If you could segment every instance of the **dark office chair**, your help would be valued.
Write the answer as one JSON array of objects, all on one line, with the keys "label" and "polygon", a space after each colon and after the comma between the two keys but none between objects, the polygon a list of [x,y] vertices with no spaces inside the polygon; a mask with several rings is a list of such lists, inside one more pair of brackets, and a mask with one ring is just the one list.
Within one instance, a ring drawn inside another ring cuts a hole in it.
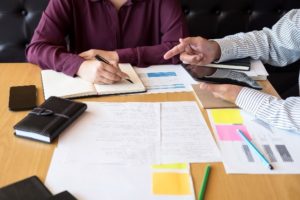
[{"label": "dark office chair", "polygon": [[35,28],[38,23],[43,10],[44,10],[48,3],[48,0],[1,0],[0,3],[0,62],[26,62],[25,54],[24,50],[26,46],[30,41]]},{"label": "dark office chair", "polygon": [[[264,27],[271,27],[284,13],[293,8],[300,8],[300,0],[180,0],[184,12],[186,16],[191,35],[195,36],[199,35],[208,38],[217,38],[232,34],[239,32],[245,32],[253,30],[258,30]],[[42,12],[45,8],[49,0],[1,0],[0,3],[0,62],[26,62],[24,50],[26,46],[30,41],[34,30],[38,22]],[[267,66],[270,75],[269,79],[279,93],[284,97],[295,95],[299,95],[297,91],[289,88],[298,88],[298,75],[300,63],[298,62],[283,70],[278,68]]]}]

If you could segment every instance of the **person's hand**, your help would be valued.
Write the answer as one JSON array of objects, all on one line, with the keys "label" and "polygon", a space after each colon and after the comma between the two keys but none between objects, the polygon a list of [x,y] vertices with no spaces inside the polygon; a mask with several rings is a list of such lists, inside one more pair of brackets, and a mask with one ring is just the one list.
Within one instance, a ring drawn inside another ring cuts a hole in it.
[{"label": "person's hand", "polygon": [[108,51],[96,49],[90,49],[90,50],[80,53],[79,56],[87,60],[91,60],[95,59],[95,56],[98,55],[99,55],[105,58],[105,59],[111,61],[109,62],[114,62],[118,63],[119,61],[119,57],[116,51]]},{"label": "person's hand", "polygon": [[102,62],[100,62],[96,60],[85,60],[80,66],[78,72],[77,70],[77,75],[83,79],[93,83],[97,83],[112,84],[120,81],[125,78],[128,78],[128,75],[124,73],[117,67],[116,63],[112,63],[112,65],[109,65]]},{"label": "person's hand", "polygon": [[196,65],[205,65],[210,63],[220,58],[221,52],[220,47],[217,42],[200,37],[187,37],[189,38],[181,39],[179,41],[180,43],[164,54],[164,59],[169,59],[174,56],[180,54],[180,60],[184,62],[183,63],[187,64]]},{"label": "person's hand", "polygon": [[229,84],[216,84],[200,83],[199,86],[201,90],[203,90],[211,92],[215,97],[223,99],[230,102],[235,103],[236,99],[242,88],[243,87],[235,85]]}]

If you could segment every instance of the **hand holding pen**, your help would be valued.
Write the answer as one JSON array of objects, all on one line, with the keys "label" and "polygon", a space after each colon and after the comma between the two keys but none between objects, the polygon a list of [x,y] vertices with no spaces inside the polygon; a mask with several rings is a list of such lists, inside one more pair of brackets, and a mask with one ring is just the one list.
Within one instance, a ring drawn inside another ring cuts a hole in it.
[{"label": "hand holding pen", "polygon": [[[108,65],[112,65],[111,66],[113,65],[107,60],[99,55],[97,55],[96,54],[95,59]],[[125,78],[125,80],[133,84],[133,83],[129,78]]]},{"label": "hand holding pen", "polygon": [[90,82],[100,84],[111,84],[116,83],[124,79],[124,78],[128,78],[128,75],[120,70],[118,67],[113,65],[113,64],[109,65],[94,59],[87,59],[82,62],[76,74],[77,75],[83,79]]}]

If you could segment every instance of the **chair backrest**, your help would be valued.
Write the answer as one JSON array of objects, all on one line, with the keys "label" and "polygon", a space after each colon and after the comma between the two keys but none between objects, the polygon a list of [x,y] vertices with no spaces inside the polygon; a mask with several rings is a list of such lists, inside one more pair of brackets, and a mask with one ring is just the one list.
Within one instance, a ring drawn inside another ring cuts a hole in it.
[{"label": "chair backrest", "polygon": [[43,10],[44,10],[48,3],[48,0],[1,0],[0,3],[0,62],[25,62],[26,60],[24,51],[26,46],[30,41],[35,28],[38,23]]},{"label": "chair backrest", "polygon": [[270,27],[284,14],[288,11],[294,8],[300,8],[300,0],[180,0],[187,19],[191,35],[195,36],[200,35],[207,38],[218,38],[239,32],[246,32],[254,30],[259,30],[265,27]]}]

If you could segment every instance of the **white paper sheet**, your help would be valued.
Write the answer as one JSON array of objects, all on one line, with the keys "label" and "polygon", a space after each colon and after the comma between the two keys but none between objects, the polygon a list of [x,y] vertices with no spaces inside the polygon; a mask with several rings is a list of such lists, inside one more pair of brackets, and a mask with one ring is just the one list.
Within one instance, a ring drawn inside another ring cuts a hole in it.
[{"label": "white paper sheet", "polygon": [[[220,161],[219,155],[216,146],[200,112],[195,102],[140,103],[103,103],[87,102],[88,108],[84,115],[77,120],[72,126],[68,128],[60,138],[52,159],[45,183],[52,193],[56,193],[67,190],[81,200],[117,200],[121,199],[140,200],[194,200],[195,196],[191,176],[189,175],[190,194],[180,195],[161,195],[153,194],[152,187],[152,176],[154,172],[168,172],[168,169],[151,168],[149,162],[164,161],[168,162],[191,161],[195,162],[200,161],[207,162]],[[190,174],[189,170],[170,168],[170,172]]]},{"label": "white paper sheet", "polygon": [[65,162],[83,162],[108,164],[145,164],[181,162],[216,162],[220,161],[220,156],[211,134],[195,102],[179,102],[157,103],[99,103],[87,102],[88,108],[84,115],[72,126],[65,131],[63,135],[59,138],[58,147],[64,149],[63,153],[65,158]]},{"label": "white paper sheet", "polygon": [[147,89],[147,93],[154,93],[177,92],[187,92],[192,91],[191,84],[193,84],[197,83],[197,82],[193,80],[191,76],[185,71],[181,65],[155,65],[145,68],[135,68],[136,71]]},{"label": "white paper sheet", "polygon": [[260,60],[251,60],[251,69],[248,71],[239,71],[244,73],[246,74],[254,80],[267,80],[268,75],[269,75],[265,68],[263,64]]},{"label": "white paper sheet", "polygon": [[66,161],[71,162],[78,160],[79,162],[110,163],[132,163],[136,164],[155,163],[159,163],[159,160],[155,160],[158,156],[160,145],[160,103],[98,103],[88,102],[88,109],[73,126],[68,129],[59,139],[58,148],[63,148]]},{"label": "white paper sheet", "polygon": [[62,191],[67,190],[74,195],[77,199],[84,200],[109,200],[130,199],[134,200],[145,199],[150,199],[145,197],[151,196],[151,169],[149,166],[137,167],[131,166],[105,165],[83,162],[70,162],[66,163],[62,161],[65,159],[61,157],[63,150],[59,148],[57,148],[54,153],[45,183],[46,185],[52,193],[58,193]]},{"label": "white paper sheet", "polygon": [[196,103],[188,102],[172,103],[174,102],[167,102],[162,104],[162,129],[162,142],[161,149],[162,161],[163,163],[182,162],[188,161],[191,162],[207,162],[220,161],[220,155],[214,140],[208,128],[204,120]]},{"label": "white paper sheet", "polygon": [[[216,138],[218,138],[218,144],[220,149],[224,164],[227,173],[252,174],[300,174],[300,133],[293,133],[286,131],[273,128],[264,122],[242,111],[240,111],[243,121],[240,127],[243,127],[249,135],[251,141],[270,162],[275,170],[271,170],[265,166],[255,152],[252,151],[243,140],[238,139],[237,137],[232,135],[236,133],[229,132],[225,134],[220,133],[220,127],[222,124],[215,123],[210,110],[209,111],[209,115]],[[235,127],[238,124],[231,124]]]},{"label": "white paper sheet", "polygon": [[120,199],[129,200],[195,200],[194,193],[190,195],[173,196],[167,195],[152,195],[152,170],[150,165],[129,166],[119,165],[108,165],[80,162],[71,162],[67,163],[63,162],[64,158],[61,156],[63,153],[63,149],[57,148],[54,153],[45,183],[51,192],[55,194],[67,190],[74,195],[77,199],[84,200],[122,200]]}]

